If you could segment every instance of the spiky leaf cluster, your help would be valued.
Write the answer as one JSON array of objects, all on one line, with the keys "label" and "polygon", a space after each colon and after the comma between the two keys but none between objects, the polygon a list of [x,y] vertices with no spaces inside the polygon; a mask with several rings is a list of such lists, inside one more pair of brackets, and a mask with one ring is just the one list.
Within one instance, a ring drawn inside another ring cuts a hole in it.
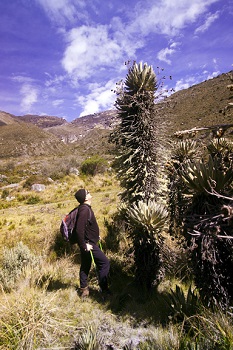
[{"label": "spiky leaf cluster", "polygon": [[[127,209],[127,213],[130,221],[135,227],[139,227],[139,232],[141,232],[146,232],[149,237],[149,235],[153,236],[157,232],[163,228],[166,222],[167,216],[168,218],[168,213],[164,206],[155,202],[154,200],[149,200],[148,203],[141,201],[132,205],[132,207]],[[144,230],[140,231],[140,228]]]},{"label": "spiky leaf cluster", "polygon": [[198,162],[194,162],[188,161],[183,167],[180,174],[182,179],[187,187],[188,191],[190,191],[196,195],[206,194],[212,191],[212,189],[220,193],[225,189],[230,186],[233,180],[233,172],[231,167],[224,171],[220,168],[219,159],[210,157],[209,158],[207,163],[203,161]]},{"label": "spiky leaf cluster", "polygon": [[141,91],[154,91],[156,87],[156,77],[153,70],[152,66],[148,66],[146,63],[142,64],[142,62],[138,63],[140,64],[135,64],[130,68],[128,73],[126,77],[126,91],[131,95],[133,95],[140,92]]},{"label": "spiky leaf cluster", "polygon": [[223,168],[226,168],[230,166],[233,162],[233,143],[231,140],[224,138],[220,138],[222,139],[214,139],[207,147],[209,154],[213,157],[217,157],[222,164]]},{"label": "spiky leaf cluster", "polygon": [[200,156],[199,144],[195,140],[186,139],[185,140],[179,141],[173,146],[173,150],[171,160],[167,165],[169,180],[170,180],[169,189],[169,205],[170,219],[169,230],[171,234],[175,236],[179,236],[182,225],[184,206],[185,208],[185,202],[188,202],[186,197],[184,201],[184,194],[186,187],[180,175],[180,171],[183,166],[184,170],[186,162],[190,162],[198,159]]},{"label": "spiky leaf cluster", "polygon": [[187,139],[188,140],[183,140],[178,142],[173,152],[172,159],[172,161],[178,163],[178,164],[182,164],[184,161],[192,159],[197,158],[198,154],[198,146],[196,141]]},{"label": "spiky leaf cluster", "polygon": [[174,292],[171,288],[171,290],[169,294],[163,296],[164,300],[168,307],[170,311],[170,319],[171,319],[176,322],[183,321],[188,317],[190,317],[198,313],[200,306],[200,300],[197,291],[192,289],[191,286],[189,288],[187,292],[187,294],[185,294],[182,288],[177,285]]}]

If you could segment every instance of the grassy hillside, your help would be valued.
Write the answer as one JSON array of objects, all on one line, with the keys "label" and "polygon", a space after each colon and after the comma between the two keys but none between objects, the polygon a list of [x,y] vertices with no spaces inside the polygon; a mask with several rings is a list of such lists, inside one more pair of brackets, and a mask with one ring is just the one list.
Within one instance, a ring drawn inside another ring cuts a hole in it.
[{"label": "grassy hillside", "polygon": [[18,120],[14,119],[14,116],[10,114],[3,111],[0,111],[0,126],[16,123],[17,121]]},{"label": "grassy hillside", "polygon": [[177,92],[173,94],[161,103],[157,104],[157,115],[167,124],[168,134],[172,135],[175,131],[190,129],[196,127],[204,127],[221,124],[231,124],[233,121],[233,108],[232,108],[225,112],[224,109],[233,99],[233,94],[231,90],[226,87],[231,83],[230,76],[227,74],[222,74],[215,78],[206,81],[186,89]]},{"label": "grassy hillside", "polygon": [[60,140],[53,135],[48,133],[40,128],[30,123],[26,123],[17,118],[13,118],[11,115],[2,112],[0,115],[0,121],[3,123],[0,126],[0,159],[4,159],[15,158],[24,156],[27,157],[29,156],[54,155],[64,154],[65,146],[61,144]]}]

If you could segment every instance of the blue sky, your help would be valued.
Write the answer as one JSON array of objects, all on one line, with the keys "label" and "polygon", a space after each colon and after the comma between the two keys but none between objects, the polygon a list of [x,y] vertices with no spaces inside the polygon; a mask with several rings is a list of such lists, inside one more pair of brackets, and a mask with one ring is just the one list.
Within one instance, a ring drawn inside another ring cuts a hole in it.
[{"label": "blue sky", "polygon": [[126,61],[146,62],[153,67],[159,78],[165,75],[164,88],[173,88],[177,91],[183,89],[232,70],[233,58],[233,0],[79,0],[0,0],[0,110],[17,115],[33,114],[63,117],[70,121],[78,117],[113,108],[116,97],[113,91],[118,81],[126,78],[127,70]]}]

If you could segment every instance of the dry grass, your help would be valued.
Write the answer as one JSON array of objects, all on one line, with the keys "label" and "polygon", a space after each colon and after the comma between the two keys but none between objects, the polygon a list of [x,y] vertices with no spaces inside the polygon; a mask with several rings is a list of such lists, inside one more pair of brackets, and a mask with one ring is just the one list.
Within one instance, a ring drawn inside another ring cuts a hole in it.
[{"label": "dry grass", "polygon": [[[126,344],[135,344],[142,340],[152,336],[157,327],[150,326],[150,318],[157,306],[152,300],[146,307],[141,304],[140,297],[132,282],[132,277],[127,275],[130,270],[129,265],[122,274],[120,266],[124,259],[122,250],[115,258],[109,253],[109,257],[112,261],[114,278],[113,287],[118,294],[109,302],[103,304],[100,296],[94,269],[90,272],[90,280],[91,296],[89,300],[82,302],[77,292],[79,264],[79,255],[76,251],[72,252],[63,250],[59,260],[53,248],[56,242],[60,221],[64,214],[73,208],[77,203],[73,196],[78,187],[86,187],[93,195],[93,208],[100,226],[102,237],[106,236],[106,228],[104,224],[104,219],[109,218],[116,211],[118,200],[117,196],[119,189],[118,183],[113,176],[101,175],[91,179],[72,176],[66,177],[62,182],[50,184],[45,192],[39,193],[40,202],[33,205],[28,205],[23,202],[18,203],[17,199],[10,202],[11,207],[1,210],[1,238],[0,247],[14,247],[15,242],[22,241],[32,252],[40,257],[40,263],[37,268],[25,267],[14,283],[10,293],[1,292],[0,318],[2,333],[0,330],[0,344],[2,349],[67,348],[71,349],[88,326],[93,326],[97,333],[99,340],[103,338],[105,343],[120,349]],[[22,195],[25,190],[22,188],[14,190]],[[30,191],[26,191],[30,195]]]},{"label": "dry grass", "polygon": [[65,338],[70,339],[70,330],[74,329],[75,327],[65,313],[61,313],[61,309],[59,303],[61,296],[61,292],[59,291],[52,293],[46,293],[42,290],[38,290],[26,288],[17,292],[13,292],[9,294],[1,294],[1,316],[0,321],[1,325],[0,338],[0,349],[24,349],[49,348],[55,348],[60,345],[60,339]]},{"label": "dry grass", "polygon": [[[0,203],[6,203],[9,207],[0,210],[0,226],[1,230],[0,243],[0,247],[5,245],[9,247],[13,246],[18,241],[22,241],[32,249],[39,253],[41,251],[48,251],[49,247],[54,239],[59,229],[60,223],[65,214],[78,205],[74,195],[78,188],[85,187],[93,194],[93,202],[92,206],[95,212],[100,227],[102,238],[106,233],[106,229],[104,226],[104,219],[115,212],[118,200],[117,196],[119,189],[117,182],[113,177],[102,175],[98,175],[93,178],[81,178],[73,175],[65,177],[62,181],[53,183],[47,186],[45,191],[39,193],[26,190],[21,187],[11,190],[12,201],[8,202],[1,198]],[[35,196],[39,196],[39,203],[32,205],[26,204],[27,199]],[[21,200],[25,197],[25,201]]]},{"label": "dry grass", "polygon": [[177,336],[177,331],[174,329],[163,330],[162,327],[158,327],[139,325],[136,327],[130,318],[127,319],[119,318],[110,311],[105,306],[90,299],[86,301],[82,302],[73,288],[70,288],[51,293],[35,289],[29,289],[19,292],[15,292],[8,295],[2,293],[0,310],[1,312],[0,320],[2,332],[0,330],[0,348],[5,349],[55,349],[72,349],[74,345],[79,339],[81,334],[84,334],[90,326],[96,330],[98,340],[102,342],[105,346],[112,345],[114,349],[123,349],[123,346],[131,343],[135,345],[145,339],[152,338],[162,345],[168,341],[174,350],[178,341]]}]

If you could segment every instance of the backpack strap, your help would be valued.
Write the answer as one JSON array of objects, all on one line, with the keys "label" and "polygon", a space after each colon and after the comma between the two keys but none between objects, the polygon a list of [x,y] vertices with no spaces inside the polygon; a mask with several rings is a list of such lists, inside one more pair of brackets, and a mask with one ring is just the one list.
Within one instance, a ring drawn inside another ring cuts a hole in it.
[{"label": "backpack strap", "polygon": [[[91,226],[91,219],[92,213],[90,208],[87,204],[86,206],[88,207],[89,213],[89,217],[87,222],[86,225],[87,227],[88,222]],[[76,209],[77,207],[78,211],[76,217],[74,228],[76,228],[78,216],[80,206],[84,204],[80,204],[80,205],[72,210],[72,211]]]},{"label": "backpack strap", "polygon": [[75,208],[72,210],[78,209],[77,212],[75,220],[74,229],[75,231],[76,228],[78,216],[79,210],[79,206]]}]

